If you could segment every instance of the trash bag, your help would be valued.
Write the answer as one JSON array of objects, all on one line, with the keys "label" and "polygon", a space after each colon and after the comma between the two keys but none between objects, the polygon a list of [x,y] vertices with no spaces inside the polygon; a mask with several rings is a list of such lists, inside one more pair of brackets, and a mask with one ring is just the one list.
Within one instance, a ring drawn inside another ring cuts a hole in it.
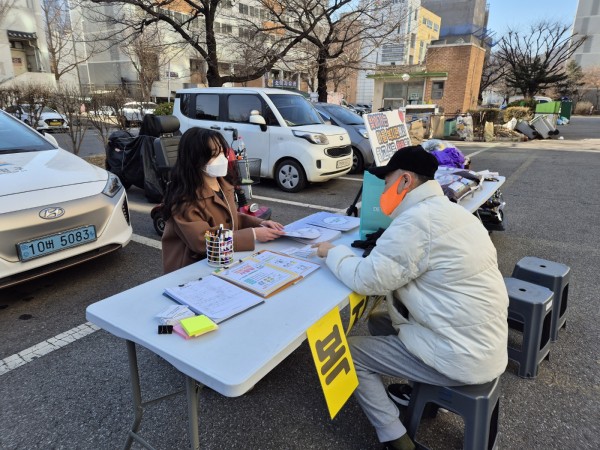
[{"label": "trash bag", "polygon": [[430,139],[426,141],[425,141],[420,144],[426,151],[431,152],[435,150],[443,150],[447,145],[446,141],[443,141],[439,139]]},{"label": "trash bag", "polygon": [[464,116],[458,116],[456,119],[456,133],[462,140],[467,141],[474,141],[473,123],[472,116],[468,115]]},{"label": "trash bag", "polygon": [[149,202],[160,203],[164,195],[164,185],[163,180],[160,176],[157,169],[154,154],[153,146],[144,145],[141,152],[143,169],[143,187],[145,196]]},{"label": "trash bag", "polygon": [[516,127],[518,123],[518,120],[514,117],[506,123],[502,125],[502,127],[511,130],[515,130]]},{"label": "trash bag", "polygon": [[484,140],[485,142],[489,142],[494,141],[494,126],[493,122],[487,121],[486,121],[484,125]]}]

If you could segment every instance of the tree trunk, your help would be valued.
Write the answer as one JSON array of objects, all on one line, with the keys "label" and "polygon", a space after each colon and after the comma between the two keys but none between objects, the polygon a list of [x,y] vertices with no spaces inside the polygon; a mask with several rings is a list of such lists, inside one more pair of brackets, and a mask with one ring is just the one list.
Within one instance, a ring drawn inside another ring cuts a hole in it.
[{"label": "tree trunk", "polygon": [[320,49],[318,53],[318,57],[317,61],[318,65],[317,76],[317,82],[318,102],[327,102],[327,79],[328,75],[327,60],[325,52],[323,49]]}]

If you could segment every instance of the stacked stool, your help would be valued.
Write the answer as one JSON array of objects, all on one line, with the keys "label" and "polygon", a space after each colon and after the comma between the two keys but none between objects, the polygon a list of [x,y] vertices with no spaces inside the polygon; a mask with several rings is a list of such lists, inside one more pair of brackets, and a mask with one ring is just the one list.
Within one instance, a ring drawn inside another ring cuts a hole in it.
[{"label": "stacked stool", "polygon": [[566,326],[566,317],[570,276],[570,267],[563,264],[534,257],[523,257],[516,265],[513,271],[512,277],[540,285],[550,289],[554,294],[552,311],[551,340],[554,341],[558,340],[559,329]]},{"label": "stacked stool", "polygon": [[491,382],[480,385],[470,385],[450,387],[438,386],[414,382],[407,413],[407,433],[414,441],[421,418],[424,414],[429,403],[435,404],[434,411],[441,407],[460,415],[463,419],[465,425],[464,438],[464,450],[476,450],[493,449],[497,442],[500,390],[499,377]]},{"label": "stacked stool", "polygon": [[553,313],[553,304],[554,292],[542,286],[514,278],[504,278],[509,297],[508,320],[508,327],[522,332],[522,340],[521,349],[508,346],[508,358],[515,361],[519,364],[518,376],[525,378],[536,378],[539,364],[543,360],[549,358],[551,328]]}]

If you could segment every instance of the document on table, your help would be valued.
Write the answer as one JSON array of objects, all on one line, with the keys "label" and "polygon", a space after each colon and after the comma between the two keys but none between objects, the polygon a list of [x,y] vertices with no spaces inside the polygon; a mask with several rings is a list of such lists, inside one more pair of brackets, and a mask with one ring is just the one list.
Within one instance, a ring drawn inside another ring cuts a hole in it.
[{"label": "document on table", "polygon": [[278,253],[267,251],[263,251],[252,258],[262,262],[268,262],[269,264],[284,268],[296,273],[303,277],[305,277],[320,267],[320,265],[291,256],[285,255]]},{"label": "document on table", "polygon": [[188,306],[191,310],[199,314],[203,314],[207,316],[217,323],[221,322],[237,314],[261,303],[265,301],[262,298],[235,285],[215,276],[211,275],[198,280],[192,281],[183,285],[165,289],[164,294],[181,304]]},{"label": "document on table", "polygon": [[360,218],[322,211],[308,216],[304,219],[308,224],[330,229],[342,231],[348,231],[358,227],[360,224]]}]

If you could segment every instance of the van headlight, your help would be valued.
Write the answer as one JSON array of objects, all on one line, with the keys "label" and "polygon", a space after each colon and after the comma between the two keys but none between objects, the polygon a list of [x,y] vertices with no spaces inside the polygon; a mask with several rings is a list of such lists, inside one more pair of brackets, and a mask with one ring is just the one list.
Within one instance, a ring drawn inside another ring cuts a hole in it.
[{"label": "van headlight", "polygon": [[293,133],[296,137],[302,138],[314,144],[325,145],[329,143],[327,136],[321,133],[311,133],[302,131],[298,131],[294,130]]},{"label": "van headlight", "polygon": [[366,139],[368,139],[368,135],[366,129],[364,128],[360,128],[357,130],[362,137]]},{"label": "van headlight", "polygon": [[103,194],[108,196],[112,198],[118,193],[122,186],[122,185],[118,177],[112,173],[108,172],[108,179],[106,184],[102,192]]}]

